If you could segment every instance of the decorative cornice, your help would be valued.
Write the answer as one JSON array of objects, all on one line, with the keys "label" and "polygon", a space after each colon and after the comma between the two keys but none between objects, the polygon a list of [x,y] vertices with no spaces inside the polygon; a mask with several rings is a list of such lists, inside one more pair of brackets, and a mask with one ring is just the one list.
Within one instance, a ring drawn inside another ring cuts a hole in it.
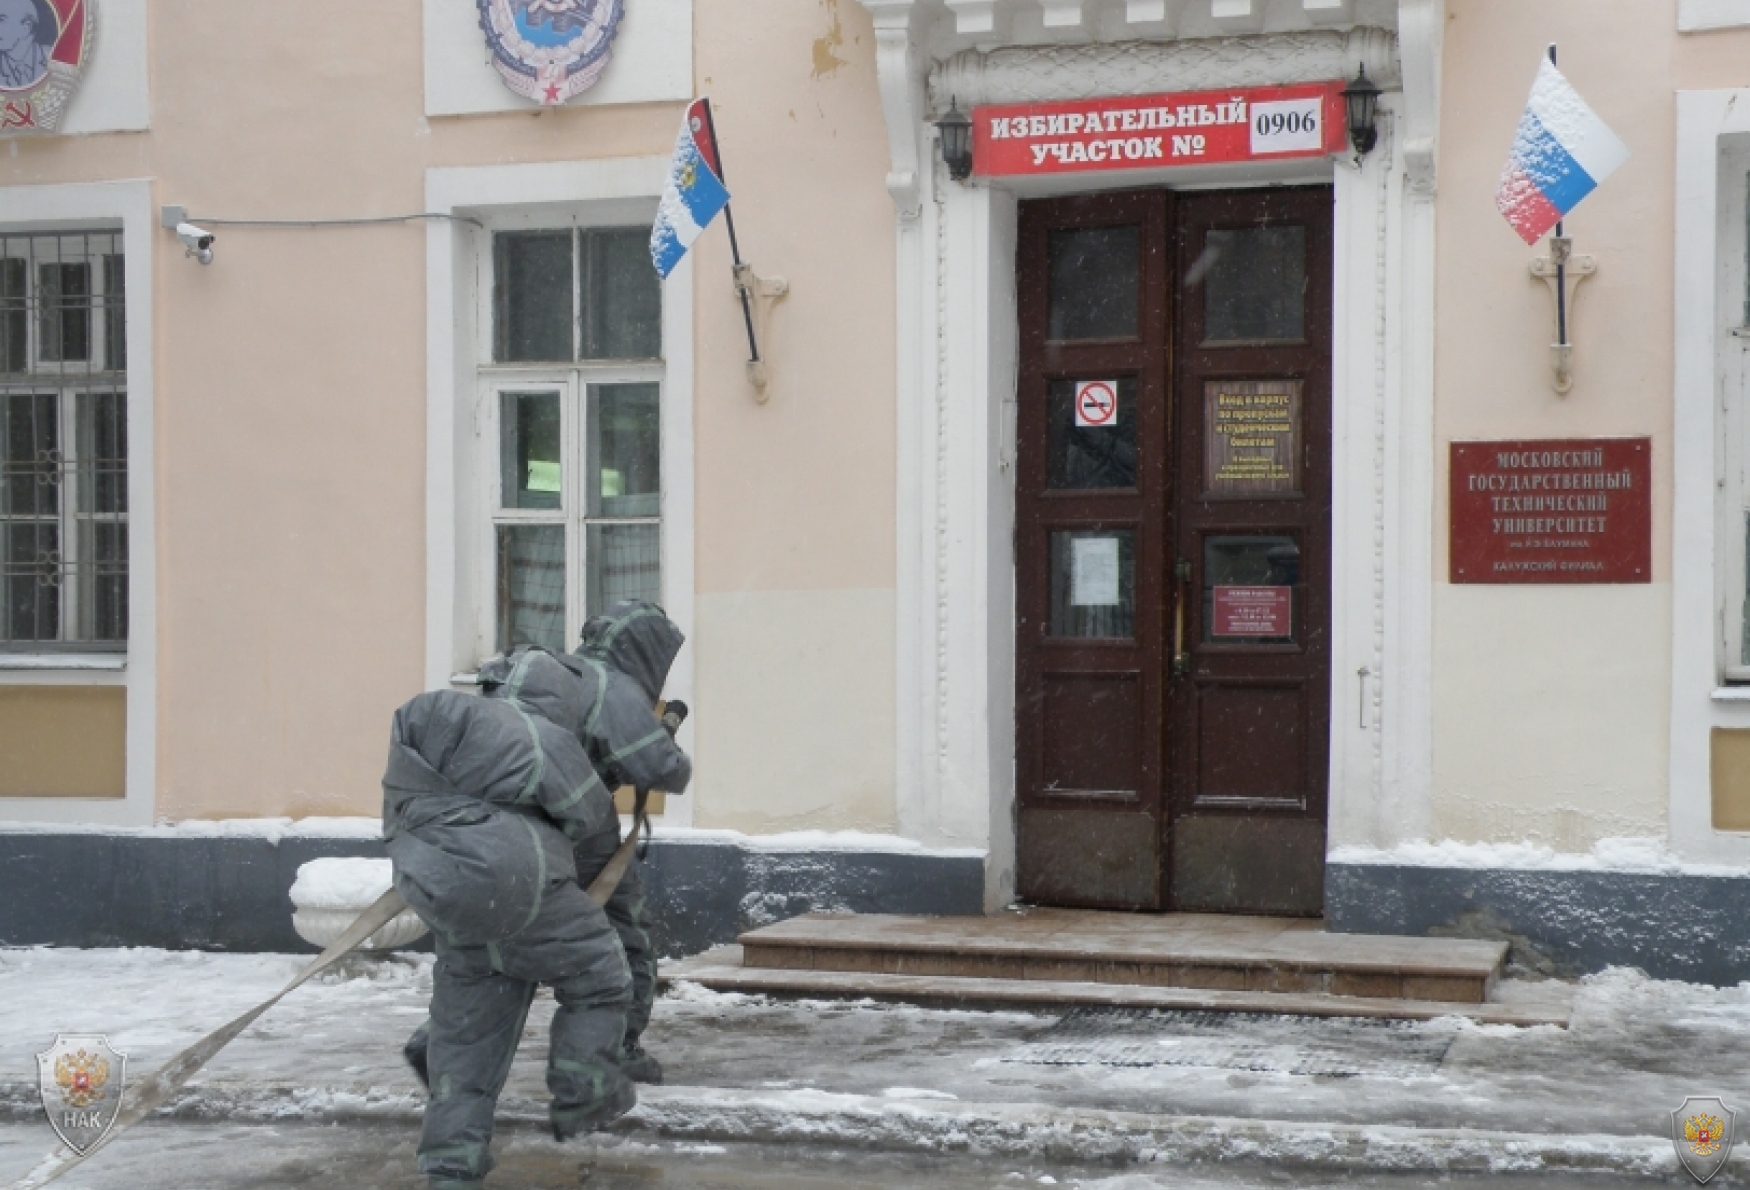
[{"label": "decorative cornice", "polygon": [[1318,31],[1272,35],[1151,42],[1005,47],[988,52],[964,51],[937,65],[930,77],[931,110],[944,110],[950,96],[957,97],[963,109],[974,104],[1031,102],[1298,83],[1351,77],[1358,64],[1366,64],[1369,76],[1388,89],[1399,81],[1396,37],[1384,28],[1357,28],[1348,32]]}]

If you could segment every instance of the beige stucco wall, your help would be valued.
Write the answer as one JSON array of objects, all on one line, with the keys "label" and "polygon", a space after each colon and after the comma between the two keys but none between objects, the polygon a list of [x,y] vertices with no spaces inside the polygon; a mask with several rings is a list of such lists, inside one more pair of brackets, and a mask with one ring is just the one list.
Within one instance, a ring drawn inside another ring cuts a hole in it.
[{"label": "beige stucco wall", "polygon": [[[389,712],[420,688],[425,596],[425,230],[420,224],[313,231],[220,229],[217,263],[202,269],[165,244],[156,276],[160,817],[376,813]],[[744,346],[721,226],[699,247],[697,361],[698,715],[702,793],[697,819],[719,825],[892,827],[893,373],[891,213],[870,33],[860,7],[802,0],[703,0],[696,6],[699,89],[715,96],[744,250],[763,272],[787,275],[794,289],[771,324],[772,401],[756,406],[742,376]],[[419,0],[306,0],[296,5],[237,4],[232,0],[154,0],[150,8],[152,127],[150,133],[12,141],[0,154],[0,185],[153,177],[157,199],[217,217],[286,218],[391,214],[422,210],[427,167],[668,154],[679,118],[678,103],[427,119],[423,114]],[[771,762],[806,711],[820,730],[785,766]]]},{"label": "beige stucco wall", "polygon": [[758,405],[741,375],[746,335],[728,284],[730,265],[726,237],[707,234],[698,251],[698,584],[699,824],[763,831],[794,828],[894,829],[895,318],[893,209],[883,183],[889,162],[875,79],[873,36],[866,11],[850,0],[701,0],[695,11],[699,87],[713,97],[742,250],[760,273],[785,276],[792,292],[776,304],[765,349],[771,361],[770,399]]},{"label": "beige stucco wall", "polygon": [[[1603,836],[1664,834],[1667,813],[1670,645],[1674,91],[1745,84],[1750,35],[1736,32],[1678,36],[1672,0],[1547,0],[1531,10],[1511,0],[1450,0],[1445,50],[1438,199],[1436,568],[1434,662],[1435,771],[1432,823],[1434,836],[1473,840],[1536,839],[1566,849],[1584,849]],[[1653,583],[1639,586],[1484,586],[1447,583],[1447,458],[1451,440],[1651,435],[1654,447]],[[1598,274],[1583,284],[1574,312],[1575,385],[1562,397],[1548,383],[1554,317],[1549,290],[1526,273],[1531,255],[1495,210],[1492,196],[1539,57],[1551,40],[1558,42],[1561,69],[1632,151],[1632,158],[1579,207],[1566,226],[1577,251],[1597,257]]]}]

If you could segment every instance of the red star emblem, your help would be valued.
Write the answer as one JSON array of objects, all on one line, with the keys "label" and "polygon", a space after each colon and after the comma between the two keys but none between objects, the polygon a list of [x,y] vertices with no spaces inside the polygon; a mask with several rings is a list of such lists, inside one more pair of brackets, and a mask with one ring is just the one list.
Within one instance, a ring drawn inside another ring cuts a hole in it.
[{"label": "red star emblem", "polygon": [[546,86],[544,94],[546,101],[552,103],[557,103],[560,98],[560,85],[556,82],[552,82]]}]

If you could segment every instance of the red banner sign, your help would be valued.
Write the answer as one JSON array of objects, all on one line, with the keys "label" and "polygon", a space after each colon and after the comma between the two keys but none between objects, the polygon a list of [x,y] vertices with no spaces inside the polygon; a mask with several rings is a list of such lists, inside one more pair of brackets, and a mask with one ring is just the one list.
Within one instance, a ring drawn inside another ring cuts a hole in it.
[{"label": "red banner sign", "polygon": [[1213,591],[1214,622],[1211,635],[1218,637],[1288,637],[1292,635],[1292,588],[1284,586],[1214,586]]},{"label": "red banner sign", "polygon": [[1031,104],[978,106],[973,111],[975,172],[985,176],[1038,175],[1313,157],[1341,151],[1346,137],[1342,80],[1326,83]]},{"label": "red banner sign", "polygon": [[1651,581],[1651,448],[1649,438],[1473,442],[1451,443],[1451,581],[1455,583],[1645,583]]}]

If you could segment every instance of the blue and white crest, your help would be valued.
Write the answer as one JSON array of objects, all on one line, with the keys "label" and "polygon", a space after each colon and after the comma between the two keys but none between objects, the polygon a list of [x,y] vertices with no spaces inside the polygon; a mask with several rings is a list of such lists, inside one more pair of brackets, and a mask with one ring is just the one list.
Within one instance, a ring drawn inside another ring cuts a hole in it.
[{"label": "blue and white crest", "polygon": [[600,77],[609,60],[612,44],[624,14],[625,0],[477,0],[482,28],[499,73],[510,90],[546,106],[559,106],[592,86]]}]

